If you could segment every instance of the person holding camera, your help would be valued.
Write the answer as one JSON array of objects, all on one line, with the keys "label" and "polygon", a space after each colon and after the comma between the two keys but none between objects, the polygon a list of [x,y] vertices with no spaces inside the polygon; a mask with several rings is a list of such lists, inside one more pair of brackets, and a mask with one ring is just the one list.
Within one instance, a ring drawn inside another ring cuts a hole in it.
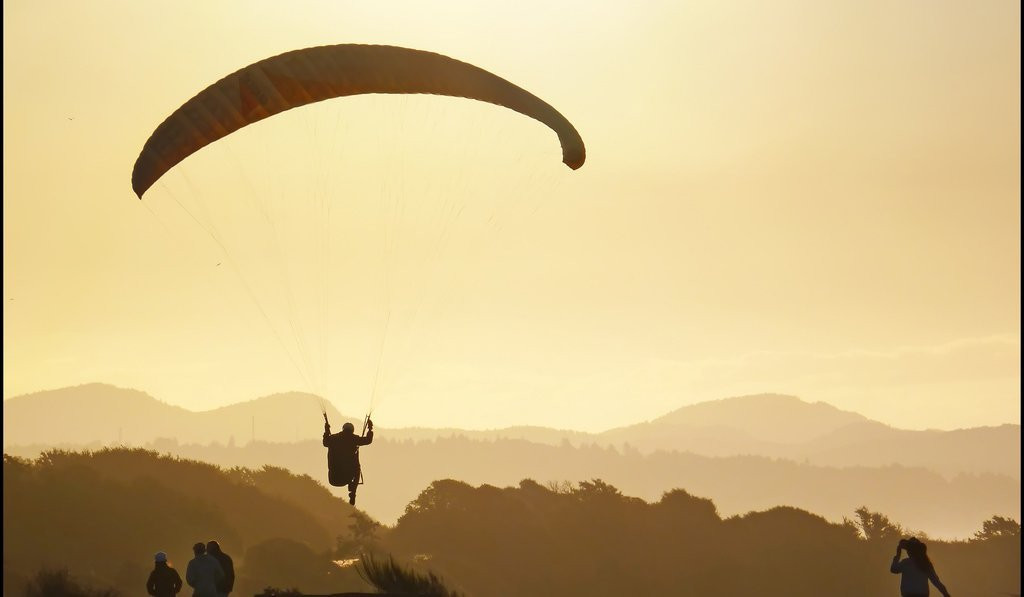
[{"label": "person holding camera", "polygon": [[[949,593],[936,574],[934,567],[927,554],[926,545],[916,538],[899,540],[896,554],[892,561],[890,571],[894,574],[901,574],[901,581],[900,588],[902,597],[929,597],[929,580],[939,590],[944,597],[951,597]],[[908,557],[901,560],[902,550],[906,550]]]}]

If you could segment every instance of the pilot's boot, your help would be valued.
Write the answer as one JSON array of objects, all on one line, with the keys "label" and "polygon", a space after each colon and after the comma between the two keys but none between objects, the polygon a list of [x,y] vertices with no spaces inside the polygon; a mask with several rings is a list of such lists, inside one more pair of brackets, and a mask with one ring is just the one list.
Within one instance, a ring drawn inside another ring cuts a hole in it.
[{"label": "pilot's boot", "polygon": [[349,502],[351,505],[355,505],[356,501],[356,495],[355,491],[350,491],[348,495],[349,495]]}]

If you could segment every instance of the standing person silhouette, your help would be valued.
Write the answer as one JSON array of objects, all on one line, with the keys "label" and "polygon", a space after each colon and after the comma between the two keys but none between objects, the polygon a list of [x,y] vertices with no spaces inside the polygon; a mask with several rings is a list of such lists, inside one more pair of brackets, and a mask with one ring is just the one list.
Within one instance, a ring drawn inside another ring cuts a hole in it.
[{"label": "standing person silhouette", "polygon": [[173,597],[179,592],[183,585],[182,580],[179,574],[174,568],[170,566],[167,560],[167,555],[163,552],[157,552],[154,557],[155,563],[154,567],[149,576],[147,582],[147,593],[153,597]]},{"label": "standing person silhouette", "polygon": [[186,571],[186,581],[194,590],[193,597],[218,597],[217,586],[225,579],[225,574],[218,561],[211,555],[206,552],[206,545],[200,541],[193,546],[195,556],[188,564]]},{"label": "standing person silhouette", "polygon": [[233,589],[235,579],[235,575],[233,565],[233,561],[228,554],[224,553],[216,540],[211,540],[206,544],[207,553],[217,560],[221,567],[224,573],[224,579],[217,583],[217,592],[219,597],[226,597]]},{"label": "standing person silhouette", "polygon": [[358,437],[354,432],[354,425],[349,422],[344,423],[342,431],[336,434],[330,434],[330,426],[325,417],[325,424],[323,438],[323,445],[328,448],[328,459],[329,479],[330,485],[338,487],[347,486],[349,490],[349,503],[355,506],[356,492],[360,479],[361,470],[358,447],[371,444],[374,436],[372,420],[367,419],[367,435]]},{"label": "standing person silhouette", "polygon": [[[950,597],[950,594],[939,579],[932,563],[928,557],[926,545],[916,538],[899,540],[896,554],[892,561],[890,571],[894,574],[902,574],[900,588],[902,597],[929,597],[929,580],[939,590],[944,597]],[[901,553],[905,549],[909,557],[900,561]]]}]

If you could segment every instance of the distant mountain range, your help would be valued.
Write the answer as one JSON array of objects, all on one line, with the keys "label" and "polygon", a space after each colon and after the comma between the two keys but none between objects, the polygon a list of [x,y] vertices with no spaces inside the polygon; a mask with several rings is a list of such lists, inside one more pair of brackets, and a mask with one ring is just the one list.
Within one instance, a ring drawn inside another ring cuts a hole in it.
[{"label": "distant mountain range", "polygon": [[824,403],[808,403],[792,396],[764,394],[705,402],[681,408],[650,422],[607,431],[599,435],[602,440],[614,444],[627,442],[641,451],[672,450],[711,456],[752,455],[784,459],[824,466],[880,466],[895,465],[924,467],[948,476],[963,473],[998,473],[1020,480],[1020,425],[1016,424],[945,431],[898,429]]},{"label": "distant mountain range", "polygon": [[295,392],[272,395],[208,411],[196,412],[162,402],[141,391],[96,383],[17,396],[4,401],[4,446],[47,443],[76,445],[93,443],[138,445],[167,437],[183,443],[246,443],[255,438],[262,441],[283,442],[304,440],[322,433],[321,405],[326,409],[329,417],[340,428],[340,421],[347,420],[329,403],[312,394]]},{"label": "distant mountain range", "polygon": [[[895,429],[822,403],[810,404],[790,396],[761,395],[718,400],[684,407],[652,421],[595,434],[535,427],[517,427],[484,431],[415,428],[389,429],[378,425],[376,440],[362,455],[367,484],[360,491],[360,506],[373,516],[391,525],[424,487],[442,478],[505,486],[529,477],[542,483],[604,479],[630,494],[655,502],[664,492],[678,487],[713,500],[725,517],[780,505],[798,506],[837,522],[863,504],[936,536],[965,538],[978,529],[981,522],[995,514],[1020,518],[1020,426],[1016,425],[948,431],[912,431]],[[127,444],[224,466],[279,466],[326,484],[326,458],[320,442],[320,399],[307,393],[278,394],[202,413],[167,405],[141,392],[96,384],[14,397],[4,402],[4,452],[30,458],[49,448],[82,449]],[[323,403],[336,427],[347,418]]]},{"label": "distant mountain range", "polygon": [[[654,420],[594,434],[574,431],[524,426],[482,431],[451,428],[376,428],[391,440],[420,440],[456,436],[480,440],[515,439],[551,445],[629,446],[645,454],[676,451],[714,457],[751,455],[825,466],[881,466],[894,465],[924,467],[944,475],[994,473],[1020,480],[1020,425],[1014,424],[947,431],[897,429],[821,402],[809,403],[792,396],[764,394],[704,402],[680,408]],[[320,414],[322,405],[337,428],[343,420],[359,421],[362,417],[342,415],[328,402],[308,393],[276,394],[208,411],[195,412],[161,402],[144,392],[97,383],[17,396],[4,401],[4,448],[10,446],[115,444],[142,445],[166,438],[185,444],[244,444],[254,439],[264,442],[298,442],[320,437]]]}]

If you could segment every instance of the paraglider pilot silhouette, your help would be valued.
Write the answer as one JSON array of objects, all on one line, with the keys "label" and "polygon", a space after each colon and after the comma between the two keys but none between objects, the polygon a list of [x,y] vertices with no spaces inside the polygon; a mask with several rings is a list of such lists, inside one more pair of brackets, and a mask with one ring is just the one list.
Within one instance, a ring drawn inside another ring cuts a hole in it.
[{"label": "paraglider pilot silhouette", "polygon": [[349,503],[355,505],[356,491],[361,479],[361,468],[359,460],[359,447],[372,444],[373,436],[373,422],[367,417],[365,425],[366,433],[363,437],[355,435],[353,423],[345,422],[340,433],[331,434],[330,426],[325,413],[324,418],[325,422],[323,440],[323,445],[328,448],[328,457],[329,481],[332,486],[341,487],[347,485],[349,490]]}]

